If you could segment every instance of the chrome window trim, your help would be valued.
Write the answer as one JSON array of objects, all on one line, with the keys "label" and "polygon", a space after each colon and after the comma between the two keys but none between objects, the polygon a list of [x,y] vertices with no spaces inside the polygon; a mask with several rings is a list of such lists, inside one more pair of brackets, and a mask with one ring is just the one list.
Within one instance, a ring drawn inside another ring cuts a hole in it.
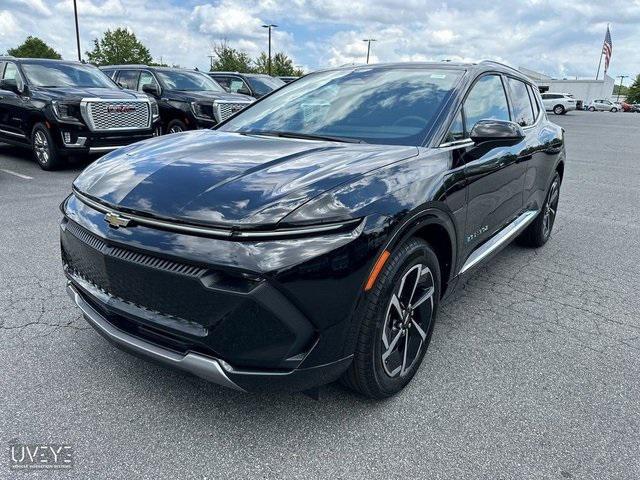
[{"label": "chrome window trim", "polygon": [[286,228],[267,231],[245,231],[176,223],[168,221],[150,218],[134,214],[124,213],[95,201],[80,193],[74,188],[73,193],[81,202],[102,213],[110,213],[129,220],[140,225],[183,233],[201,235],[231,239],[266,239],[284,237],[295,237],[318,233],[325,233],[340,230],[353,224],[352,232],[357,231],[358,235],[363,229],[364,219],[360,218],[322,225],[305,226],[296,228]]},{"label": "chrome window trim", "polygon": [[[91,131],[100,132],[123,131],[133,131],[137,130],[141,131],[146,130],[151,128],[153,117],[151,102],[150,98],[122,99],[109,99],[94,97],[84,97],[80,103],[80,107],[81,115]],[[107,102],[130,103],[147,104],[149,111],[149,113],[147,125],[143,127],[121,127],[96,129],[88,110],[89,104],[93,102]]]}]

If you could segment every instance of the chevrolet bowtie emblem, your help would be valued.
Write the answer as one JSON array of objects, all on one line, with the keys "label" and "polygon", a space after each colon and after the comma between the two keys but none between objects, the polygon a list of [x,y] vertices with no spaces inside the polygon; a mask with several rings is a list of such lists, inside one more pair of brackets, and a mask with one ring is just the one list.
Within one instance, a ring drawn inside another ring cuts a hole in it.
[{"label": "chevrolet bowtie emblem", "polygon": [[131,221],[129,218],[123,217],[117,214],[109,212],[105,216],[105,220],[109,225],[111,227],[116,228],[123,227],[127,227]]}]

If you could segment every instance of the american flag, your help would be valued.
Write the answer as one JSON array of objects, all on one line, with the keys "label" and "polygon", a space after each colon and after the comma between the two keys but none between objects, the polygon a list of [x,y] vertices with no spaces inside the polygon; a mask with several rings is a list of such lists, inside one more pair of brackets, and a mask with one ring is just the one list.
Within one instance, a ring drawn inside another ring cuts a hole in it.
[{"label": "american flag", "polygon": [[612,54],[612,42],[609,27],[607,27],[605,38],[602,50],[602,52],[605,56],[605,63],[604,72],[607,72],[610,61]]}]

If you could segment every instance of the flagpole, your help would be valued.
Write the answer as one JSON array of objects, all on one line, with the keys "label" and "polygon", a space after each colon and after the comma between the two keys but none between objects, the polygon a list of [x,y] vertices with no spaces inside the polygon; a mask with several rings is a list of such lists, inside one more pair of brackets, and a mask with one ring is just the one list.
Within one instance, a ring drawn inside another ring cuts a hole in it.
[{"label": "flagpole", "polygon": [[598,68],[595,80],[598,80],[599,74],[601,67],[602,58],[603,54],[602,49],[601,52]]}]

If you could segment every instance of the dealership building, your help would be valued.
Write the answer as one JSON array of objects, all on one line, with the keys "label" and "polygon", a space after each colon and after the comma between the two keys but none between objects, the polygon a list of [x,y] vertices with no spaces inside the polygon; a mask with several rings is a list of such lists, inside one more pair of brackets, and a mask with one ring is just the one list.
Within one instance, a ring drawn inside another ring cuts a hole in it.
[{"label": "dealership building", "polygon": [[527,76],[537,84],[541,92],[547,92],[566,93],[571,95],[577,100],[581,100],[586,104],[597,99],[601,99],[616,100],[612,97],[614,86],[614,79],[605,74],[603,79],[598,80],[590,79],[556,79],[538,72],[520,66],[518,70]]}]

